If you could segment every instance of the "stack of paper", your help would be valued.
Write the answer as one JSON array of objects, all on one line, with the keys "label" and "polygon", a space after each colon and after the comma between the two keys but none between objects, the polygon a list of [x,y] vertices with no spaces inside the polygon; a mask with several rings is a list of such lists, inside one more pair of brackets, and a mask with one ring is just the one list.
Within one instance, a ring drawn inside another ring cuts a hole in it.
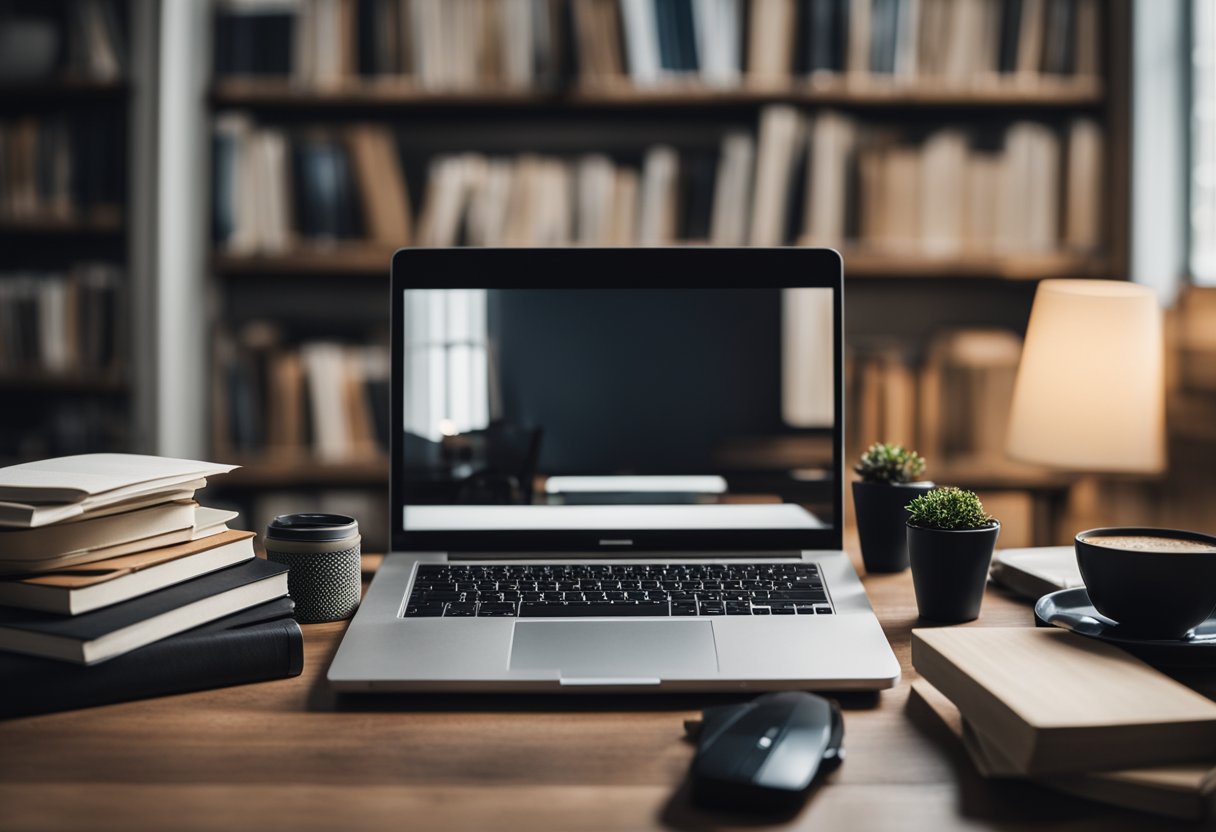
[{"label": "stack of paper", "polygon": [[1117,648],[1064,631],[1047,628],[953,628],[913,631],[912,664],[924,678],[913,685],[914,695],[939,716],[963,742],[978,770],[986,776],[1028,778],[1071,793],[1173,817],[1202,818],[1210,816],[1216,777],[1216,704]]}]

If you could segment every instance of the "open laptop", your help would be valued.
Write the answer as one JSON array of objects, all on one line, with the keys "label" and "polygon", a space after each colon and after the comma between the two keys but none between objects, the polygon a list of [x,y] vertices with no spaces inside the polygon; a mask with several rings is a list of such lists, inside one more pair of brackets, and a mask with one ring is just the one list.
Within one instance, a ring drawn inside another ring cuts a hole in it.
[{"label": "open laptop", "polygon": [[401,250],[393,258],[391,282],[392,394],[392,544],[327,673],[335,688],[348,691],[596,691],[882,689],[896,684],[900,669],[842,546],[842,261],[829,249]]}]

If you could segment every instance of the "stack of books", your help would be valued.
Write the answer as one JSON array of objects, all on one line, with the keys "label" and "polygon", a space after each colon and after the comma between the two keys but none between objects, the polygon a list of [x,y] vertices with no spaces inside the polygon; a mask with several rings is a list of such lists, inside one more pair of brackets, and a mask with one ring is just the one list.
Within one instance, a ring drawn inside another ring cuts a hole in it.
[{"label": "stack of books", "polygon": [[912,662],[922,679],[914,682],[910,709],[934,713],[961,741],[979,772],[986,777],[1031,779],[1052,788],[1096,800],[1171,817],[1196,820],[1216,817],[1216,703],[1115,647],[1055,628],[945,628],[913,631]]},{"label": "stack of books", "polygon": [[192,499],[210,476],[231,471],[231,465],[123,454],[91,454],[0,468],[0,652],[0,700],[0,716],[11,716],[296,675],[302,667],[302,639],[287,592],[287,567],[255,558],[252,533],[227,528],[235,513],[200,506]]}]

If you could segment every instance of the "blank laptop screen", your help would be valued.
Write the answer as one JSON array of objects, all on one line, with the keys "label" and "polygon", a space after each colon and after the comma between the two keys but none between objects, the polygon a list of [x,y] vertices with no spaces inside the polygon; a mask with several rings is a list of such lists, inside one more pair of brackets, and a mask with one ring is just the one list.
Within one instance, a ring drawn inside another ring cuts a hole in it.
[{"label": "blank laptop screen", "polygon": [[839,488],[834,443],[836,343],[833,289],[824,288],[407,288],[398,292],[399,411],[401,415],[394,468],[406,528],[435,515],[432,507],[478,505],[489,528],[527,528],[529,512],[505,511],[494,506],[584,506],[636,504],[638,523],[644,525],[648,506],[800,504],[811,512],[818,527],[836,527]]}]

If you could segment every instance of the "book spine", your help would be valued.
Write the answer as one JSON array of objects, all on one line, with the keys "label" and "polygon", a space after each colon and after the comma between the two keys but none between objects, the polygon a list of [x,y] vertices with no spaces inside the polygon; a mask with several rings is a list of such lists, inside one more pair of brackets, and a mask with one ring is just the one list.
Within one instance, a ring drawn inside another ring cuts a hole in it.
[{"label": "book spine", "polygon": [[283,619],[241,629],[214,633],[194,633],[167,639],[90,668],[57,661],[13,655],[0,655],[0,718],[53,712],[172,694],[292,677],[300,674],[303,666],[303,643],[301,630],[295,620]]}]

